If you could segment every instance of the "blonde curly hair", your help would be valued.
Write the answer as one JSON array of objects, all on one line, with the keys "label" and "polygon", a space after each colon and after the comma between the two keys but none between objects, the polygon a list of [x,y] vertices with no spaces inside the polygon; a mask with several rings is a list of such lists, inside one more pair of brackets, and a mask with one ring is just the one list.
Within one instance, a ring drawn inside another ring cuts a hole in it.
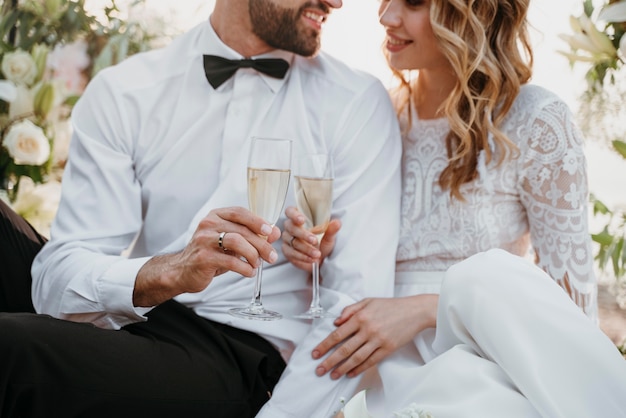
[{"label": "blonde curly hair", "polygon": [[[449,162],[439,178],[440,187],[450,190],[451,195],[463,201],[460,186],[477,178],[477,164],[479,152],[484,149],[486,161],[490,162],[494,156],[488,142],[490,134],[499,153],[498,165],[508,156],[518,155],[517,148],[498,127],[510,109],[523,84],[528,82],[532,74],[533,54],[528,31],[527,14],[530,0],[431,0],[430,13],[431,26],[440,49],[449,62],[458,80],[451,93],[442,105],[441,110],[449,121],[450,131],[446,139]],[[400,82],[394,93],[398,114],[406,111],[410,115],[412,91],[410,72],[402,72],[392,69]]]}]

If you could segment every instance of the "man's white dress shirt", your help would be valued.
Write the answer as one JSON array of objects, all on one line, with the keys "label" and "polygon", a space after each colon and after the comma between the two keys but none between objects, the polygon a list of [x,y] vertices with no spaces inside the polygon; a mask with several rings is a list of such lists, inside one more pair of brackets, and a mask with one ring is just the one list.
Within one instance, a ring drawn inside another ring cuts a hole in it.
[{"label": "man's white dress shirt", "polygon": [[[353,70],[323,52],[311,60],[279,50],[262,56],[286,58],[292,65],[285,79],[275,79],[244,68],[215,91],[205,79],[201,55],[212,54],[234,59],[243,57],[221,42],[207,20],[179,38],[168,47],[129,58],[121,64],[101,71],[91,82],[72,114],[74,134],[63,182],[62,202],[48,242],[33,264],[33,301],[39,313],[114,329],[145,319],[146,308],[133,308],[132,295],[136,273],[151,256],[183,249],[199,222],[214,207],[247,206],[246,165],[250,136],[282,137],[294,140],[293,156],[308,151],[331,151],[334,156],[335,171],[333,216],[342,219],[342,230],[333,252],[323,264],[322,304],[337,313],[346,305],[369,295],[391,296],[399,226],[401,144],[396,116],[384,87],[373,76]],[[311,299],[307,274],[287,263],[279,250],[279,261],[264,268],[262,292],[264,306],[282,313],[286,318],[271,322],[236,319],[227,313],[228,308],[246,305],[252,297],[254,280],[230,273],[216,277],[202,293],[180,295],[176,299],[204,317],[257,333],[272,342],[290,362],[272,397],[258,416],[271,417],[327,417],[340,408],[340,397],[349,397],[359,379],[333,380],[314,376],[317,361],[311,360],[311,349],[333,329],[332,320],[294,320],[290,315],[305,311]],[[286,205],[296,205],[290,186]]]}]

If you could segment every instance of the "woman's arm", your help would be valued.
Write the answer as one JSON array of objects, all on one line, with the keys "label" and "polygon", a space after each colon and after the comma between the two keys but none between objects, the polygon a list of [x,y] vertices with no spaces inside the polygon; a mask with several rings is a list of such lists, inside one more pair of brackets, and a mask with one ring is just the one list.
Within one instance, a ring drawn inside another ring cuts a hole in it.
[{"label": "woman's arm", "polygon": [[575,125],[569,108],[556,97],[548,96],[546,101],[537,106],[533,117],[529,118],[528,139],[521,149],[519,185],[521,200],[527,211],[531,239],[538,265],[550,275],[570,296],[579,307],[592,319],[597,319],[597,284],[593,269],[593,257],[590,234],[588,228],[588,192],[586,164],[582,135]]}]

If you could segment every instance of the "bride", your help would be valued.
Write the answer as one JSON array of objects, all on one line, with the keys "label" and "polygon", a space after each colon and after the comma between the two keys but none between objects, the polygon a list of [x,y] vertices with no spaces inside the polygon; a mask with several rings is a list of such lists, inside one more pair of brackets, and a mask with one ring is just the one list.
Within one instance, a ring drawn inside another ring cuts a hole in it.
[{"label": "bride", "polygon": [[[574,125],[571,112],[558,96],[531,83],[532,53],[527,30],[528,0],[381,0],[379,18],[386,31],[385,54],[400,83],[391,93],[403,131],[403,179],[402,220],[396,267],[396,298],[369,298],[346,308],[335,322],[337,328],[311,354],[320,360],[316,374],[354,377],[377,365],[383,387],[368,390],[368,407],[372,416],[385,417],[412,404],[436,417],[623,417],[626,410],[626,362],[597,325],[597,291],[587,221],[587,178],[582,137]],[[332,257],[333,241],[342,239],[339,221],[331,221],[320,249],[310,244],[311,234],[303,228],[304,220],[295,208],[288,208],[282,247],[286,256],[297,266],[308,270],[314,258]]]}]

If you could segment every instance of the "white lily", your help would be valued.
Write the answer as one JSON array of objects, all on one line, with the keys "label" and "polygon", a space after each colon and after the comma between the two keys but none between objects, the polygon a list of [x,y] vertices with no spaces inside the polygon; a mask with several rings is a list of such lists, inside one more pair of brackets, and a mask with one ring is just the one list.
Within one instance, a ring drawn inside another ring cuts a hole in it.
[{"label": "white lily", "polygon": [[611,4],[602,9],[598,16],[598,19],[608,22],[626,22],[626,0],[624,0]]},{"label": "white lily", "polygon": [[574,33],[582,33],[583,31],[582,27],[578,18],[573,15],[570,15],[569,18],[570,27],[571,27]]},{"label": "white lily", "polygon": [[13,82],[6,80],[0,80],[0,99],[7,102],[11,102],[15,100],[17,96],[17,90],[15,85]]},{"label": "white lily", "polygon": [[558,50],[557,53],[564,56],[571,62],[585,62],[594,63],[598,61],[597,57],[592,56],[588,55],[583,55],[565,51]]},{"label": "white lily", "polygon": [[589,38],[585,34],[581,33],[577,33],[572,35],[568,34],[559,34],[559,38],[560,38],[569,44],[572,49],[577,50],[582,50],[593,54],[599,52],[600,52]]},{"label": "white lily", "polygon": [[583,30],[586,34],[589,39],[592,43],[598,50],[608,54],[614,55],[616,54],[616,50],[609,37],[605,33],[598,30],[595,25],[587,15],[584,14],[580,16],[579,21]]},{"label": "white lily", "polygon": [[612,47],[612,52],[602,51],[585,33],[578,33],[573,35],[565,34],[560,34],[558,37],[568,43],[574,52],[572,53],[565,53],[561,52],[562,54],[568,56],[569,60],[589,62],[599,62],[611,60],[615,57],[616,51],[614,47]]}]

